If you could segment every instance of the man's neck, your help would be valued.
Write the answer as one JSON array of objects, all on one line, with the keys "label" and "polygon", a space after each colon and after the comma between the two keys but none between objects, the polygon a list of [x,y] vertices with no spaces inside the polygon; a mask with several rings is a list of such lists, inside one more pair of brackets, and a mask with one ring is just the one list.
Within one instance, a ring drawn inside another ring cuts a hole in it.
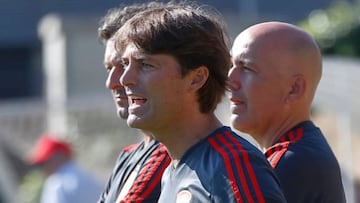
[{"label": "man's neck", "polygon": [[304,118],[302,119],[290,119],[286,120],[282,123],[276,127],[275,126],[275,125],[266,132],[263,135],[258,141],[259,144],[262,151],[264,152],[270,147],[283,135],[290,130],[295,126],[300,123],[304,121],[309,120],[309,118]]},{"label": "man's neck", "polygon": [[154,141],[154,137],[150,132],[142,131],[141,129],[142,135],[143,133],[144,147],[146,147],[153,139]]},{"label": "man's neck", "polygon": [[206,137],[218,128],[222,126],[222,123],[218,120],[214,114],[203,114],[195,119],[188,119],[182,123],[178,123],[175,128],[170,128],[166,131],[159,132],[158,134],[154,133],[155,137],[159,138],[158,140],[163,143],[166,147],[173,161],[174,166],[175,168],[178,162],[185,153],[188,150],[194,145]]}]

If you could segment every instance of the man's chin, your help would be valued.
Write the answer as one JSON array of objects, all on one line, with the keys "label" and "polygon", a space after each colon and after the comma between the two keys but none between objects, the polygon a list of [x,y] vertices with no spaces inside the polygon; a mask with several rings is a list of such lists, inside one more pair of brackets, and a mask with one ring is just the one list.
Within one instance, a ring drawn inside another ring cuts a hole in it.
[{"label": "man's chin", "polygon": [[127,125],[132,128],[138,129],[144,131],[145,131],[148,133],[152,133],[154,129],[154,119],[151,118],[143,114],[134,114],[130,113],[128,118],[127,121]]},{"label": "man's chin", "polygon": [[122,109],[118,109],[117,112],[117,116],[122,119],[126,120],[127,119],[129,114],[127,110]]}]

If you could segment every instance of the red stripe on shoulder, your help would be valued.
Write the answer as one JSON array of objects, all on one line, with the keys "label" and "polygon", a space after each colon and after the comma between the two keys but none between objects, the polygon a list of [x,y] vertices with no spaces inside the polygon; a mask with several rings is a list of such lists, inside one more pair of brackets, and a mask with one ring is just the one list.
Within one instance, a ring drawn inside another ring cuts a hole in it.
[{"label": "red stripe on shoulder", "polygon": [[288,134],[289,140],[294,140],[295,139],[295,135],[294,131],[290,131]]},{"label": "red stripe on shoulder", "polygon": [[300,128],[293,129],[288,132],[285,134],[281,136],[280,137],[278,141],[275,143],[280,143],[289,141],[292,142],[297,142],[301,140],[303,136],[303,128],[299,127]]},{"label": "red stripe on shoulder", "polygon": [[[233,190],[235,198],[237,202],[244,202],[240,194],[240,192],[238,187],[236,184],[237,181],[235,180],[233,168],[232,170],[231,165],[231,161],[226,151],[216,142],[214,138],[209,138],[209,140],[208,140],[210,144],[223,158],[225,163],[225,167],[230,179],[230,181],[229,181]],[[245,185],[247,185],[246,181],[244,178],[244,174],[240,166],[239,170],[240,169],[239,173],[242,184],[244,184],[244,185],[244,189],[246,189],[249,187],[245,187]],[[247,193],[246,190],[245,193]]]},{"label": "red stripe on shoulder", "polygon": [[303,128],[299,128],[295,131],[297,132],[296,141],[298,141],[302,139],[303,135]]},{"label": "red stripe on shoulder", "polygon": [[136,179],[132,186],[130,190],[124,199],[124,200],[134,202],[141,202],[147,199],[151,193],[153,193],[156,186],[160,184],[162,175],[164,171],[171,161],[171,160],[164,146],[160,144],[158,148],[152,153],[151,157],[147,160]]},{"label": "red stripe on shoulder", "polygon": [[153,164],[148,164],[146,171],[147,170],[151,171],[146,175],[151,176],[151,181],[148,182],[148,185],[141,189],[143,190],[141,197],[145,197],[149,196],[154,189],[161,181],[162,175],[165,170],[170,163],[171,161],[170,157],[167,152],[165,148],[158,148],[156,153],[157,153],[156,157],[154,154],[153,160],[149,163],[153,162]]},{"label": "red stripe on shoulder", "polygon": [[266,150],[265,155],[267,159],[273,168],[275,168],[278,164],[281,158],[285,153],[287,151],[290,144],[301,140],[303,136],[303,128],[300,127],[298,128],[293,129],[280,137],[277,143],[276,143],[272,146]]},{"label": "red stripe on shoulder", "polygon": [[135,150],[140,144],[141,143],[134,143],[136,144],[132,144],[123,148],[123,151],[128,152]]},{"label": "red stripe on shoulder", "polygon": [[270,164],[273,168],[275,168],[279,162],[281,158],[288,149],[290,142],[281,142],[283,143],[279,143],[266,150],[265,155]]},{"label": "red stripe on shoulder", "polygon": [[242,146],[230,133],[226,131],[225,134],[228,139],[231,140],[232,143],[235,143],[235,147],[236,145],[238,149],[239,150],[243,152],[244,159],[244,163],[249,174],[251,182],[255,192],[255,194],[257,198],[259,203],[265,203],[265,200],[262,193],[257,179],[253,168],[249,159],[249,157],[248,153]]}]

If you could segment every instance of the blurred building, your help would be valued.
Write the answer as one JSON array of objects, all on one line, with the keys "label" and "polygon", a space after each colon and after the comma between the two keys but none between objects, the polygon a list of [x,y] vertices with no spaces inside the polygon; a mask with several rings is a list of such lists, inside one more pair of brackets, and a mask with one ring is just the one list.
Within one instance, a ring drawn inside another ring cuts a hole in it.
[{"label": "blurred building", "polygon": [[[0,36],[0,99],[24,98],[41,97],[43,94],[43,71],[41,67],[41,57],[42,47],[38,35],[37,26],[41,18],[50,13],[54,13],[64,16],[77,16],[84,19],[91,16],[96,20],[101,16],[105,14],[106,10],[123,3],[136,2],[131,0],[108,0],[104,1],[94,0],[78,0],[74,1],[64,0],[50,0],[46,1],[36,0],[29,1],[23,0],[0,0],[0,25],[1,29]],[[270,1],[240,0],[201,0],[205,3],[215,7],[231,19],[232,23],[229,23],[229,29],[233,32],[238,32],[243,27],[256,21],[269,20],[281,20],[291,22],[297,22],[303,19],[312,10],[326,7],[332,0],[304,1],[295,1],[290,3],[286,0]],[[92,32],[96,33],[97,21],[88,21],[94,30]]]},{"label": "blurred building", "polygon": [[[6,136],[12,141],[16,141],[20,149],[27,149],[27,143],[32,141],[50,127],[55,128],[67,128],[79,134],[90,136],[103,131],[100,126],[108,127],[117,122],[113,110],[112,101],[104,85],[106,73],[103,69],[102,59],[103,55],[103,47],[97,39],[97,32],[98,22],[108,9],[123,4],[146,1],[120,0],[78,0],[74,1],[64,0],[50,0],[46,1],[34,0],[30,1],[22,0],[0,0],[0,95],[0,126],[3,132],[2,136]],[[305,18],[311,10],[323,8],[330,4],[331,0],[289,2],[284,0],[274,1],[234,0],[201,0],[205,3],[218,9],[224,16],[228,24],[229,33],[233,37],[245,27],[256,22],[268,20],[280,20],[295,23]],[[111,122],[104,118],[100,124],[97,119],[92,120],[88,114],[99,116],[110,115]],[[70,122],[73,126],[65,126]],[[111,132],[117,131],[112,127]],[[88,112],[86,116],[81,113]],[[83,128],[79,126],[87,126]]]}]

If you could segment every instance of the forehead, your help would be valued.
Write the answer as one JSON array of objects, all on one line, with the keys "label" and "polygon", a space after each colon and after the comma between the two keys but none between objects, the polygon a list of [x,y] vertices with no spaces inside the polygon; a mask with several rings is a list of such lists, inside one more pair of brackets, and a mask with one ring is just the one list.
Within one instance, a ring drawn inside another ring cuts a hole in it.
[{"label": "forehead", "polygon": [[110,39],[110,40],[107,41],[105,47],[104,62],[105,66],[108,66],[110,64],[114,65],[115,63],[117,64],[121,59],[121,55],[118,51],[115,46],[115,41]]},{"label": "forehead", "polygon": [[168,67],[173,67],[177,69],[175,70],[180,70],[180,65],[175,57],[169,54],[149,54],[145,53],[140,49],[133,44],[128,44],[124,49],[124,51],[122,55],[122,59],[125,60],[130,60],[141,61],[145,60],[150,63],[159,67],[167,67],[166,69],[170,69]]},{"label": "forehead", "polygon": [[115,45],[115,41],[111,39],[110,39],[106,42],[105,49],[105,57],[111,55],[111,54],[116,52]]},{"label": "forehead", "polygon": [[254,60],[256,56],[255,56],[257,51],[252,38],[250,35],[246,34],[240,34],[235,40],[232,47],[231,52],[231,53],[233,60],[246,60],[244,59],[251,60],[249,59]]},{"label": "forehead", "polygon": [[122,57],[125,58],[131,57],[137,59],[141,59],[145,57],[145,55],[135,44],[131,43],[127,44],[124,48],[122,53]]},{"label": "forehead", "polygon": [[231,50],[232,60],[234,64],[242,64],[256,69],[259,75],[263,76],[268,75],[278,74],[280,70],[282,65],[279,61],[282,60],[278,53],[276,49],[272,40],[265,37],[259,36],[252,34],[246,33],[238,36],[235,40],[233,46]]},{"label": "forehead", "polygon": [[257,36],[256,34],[248,32],[244,32],[237,37],[234,42],[231,50],[231,54],[234,60],[239,59],[245,60],[244,59],[255,61],[259,63],[264,61],[268,61],[272,59],[276,51],[275,49],[274,51],[273,43],[265,37],[261,36]]}]

